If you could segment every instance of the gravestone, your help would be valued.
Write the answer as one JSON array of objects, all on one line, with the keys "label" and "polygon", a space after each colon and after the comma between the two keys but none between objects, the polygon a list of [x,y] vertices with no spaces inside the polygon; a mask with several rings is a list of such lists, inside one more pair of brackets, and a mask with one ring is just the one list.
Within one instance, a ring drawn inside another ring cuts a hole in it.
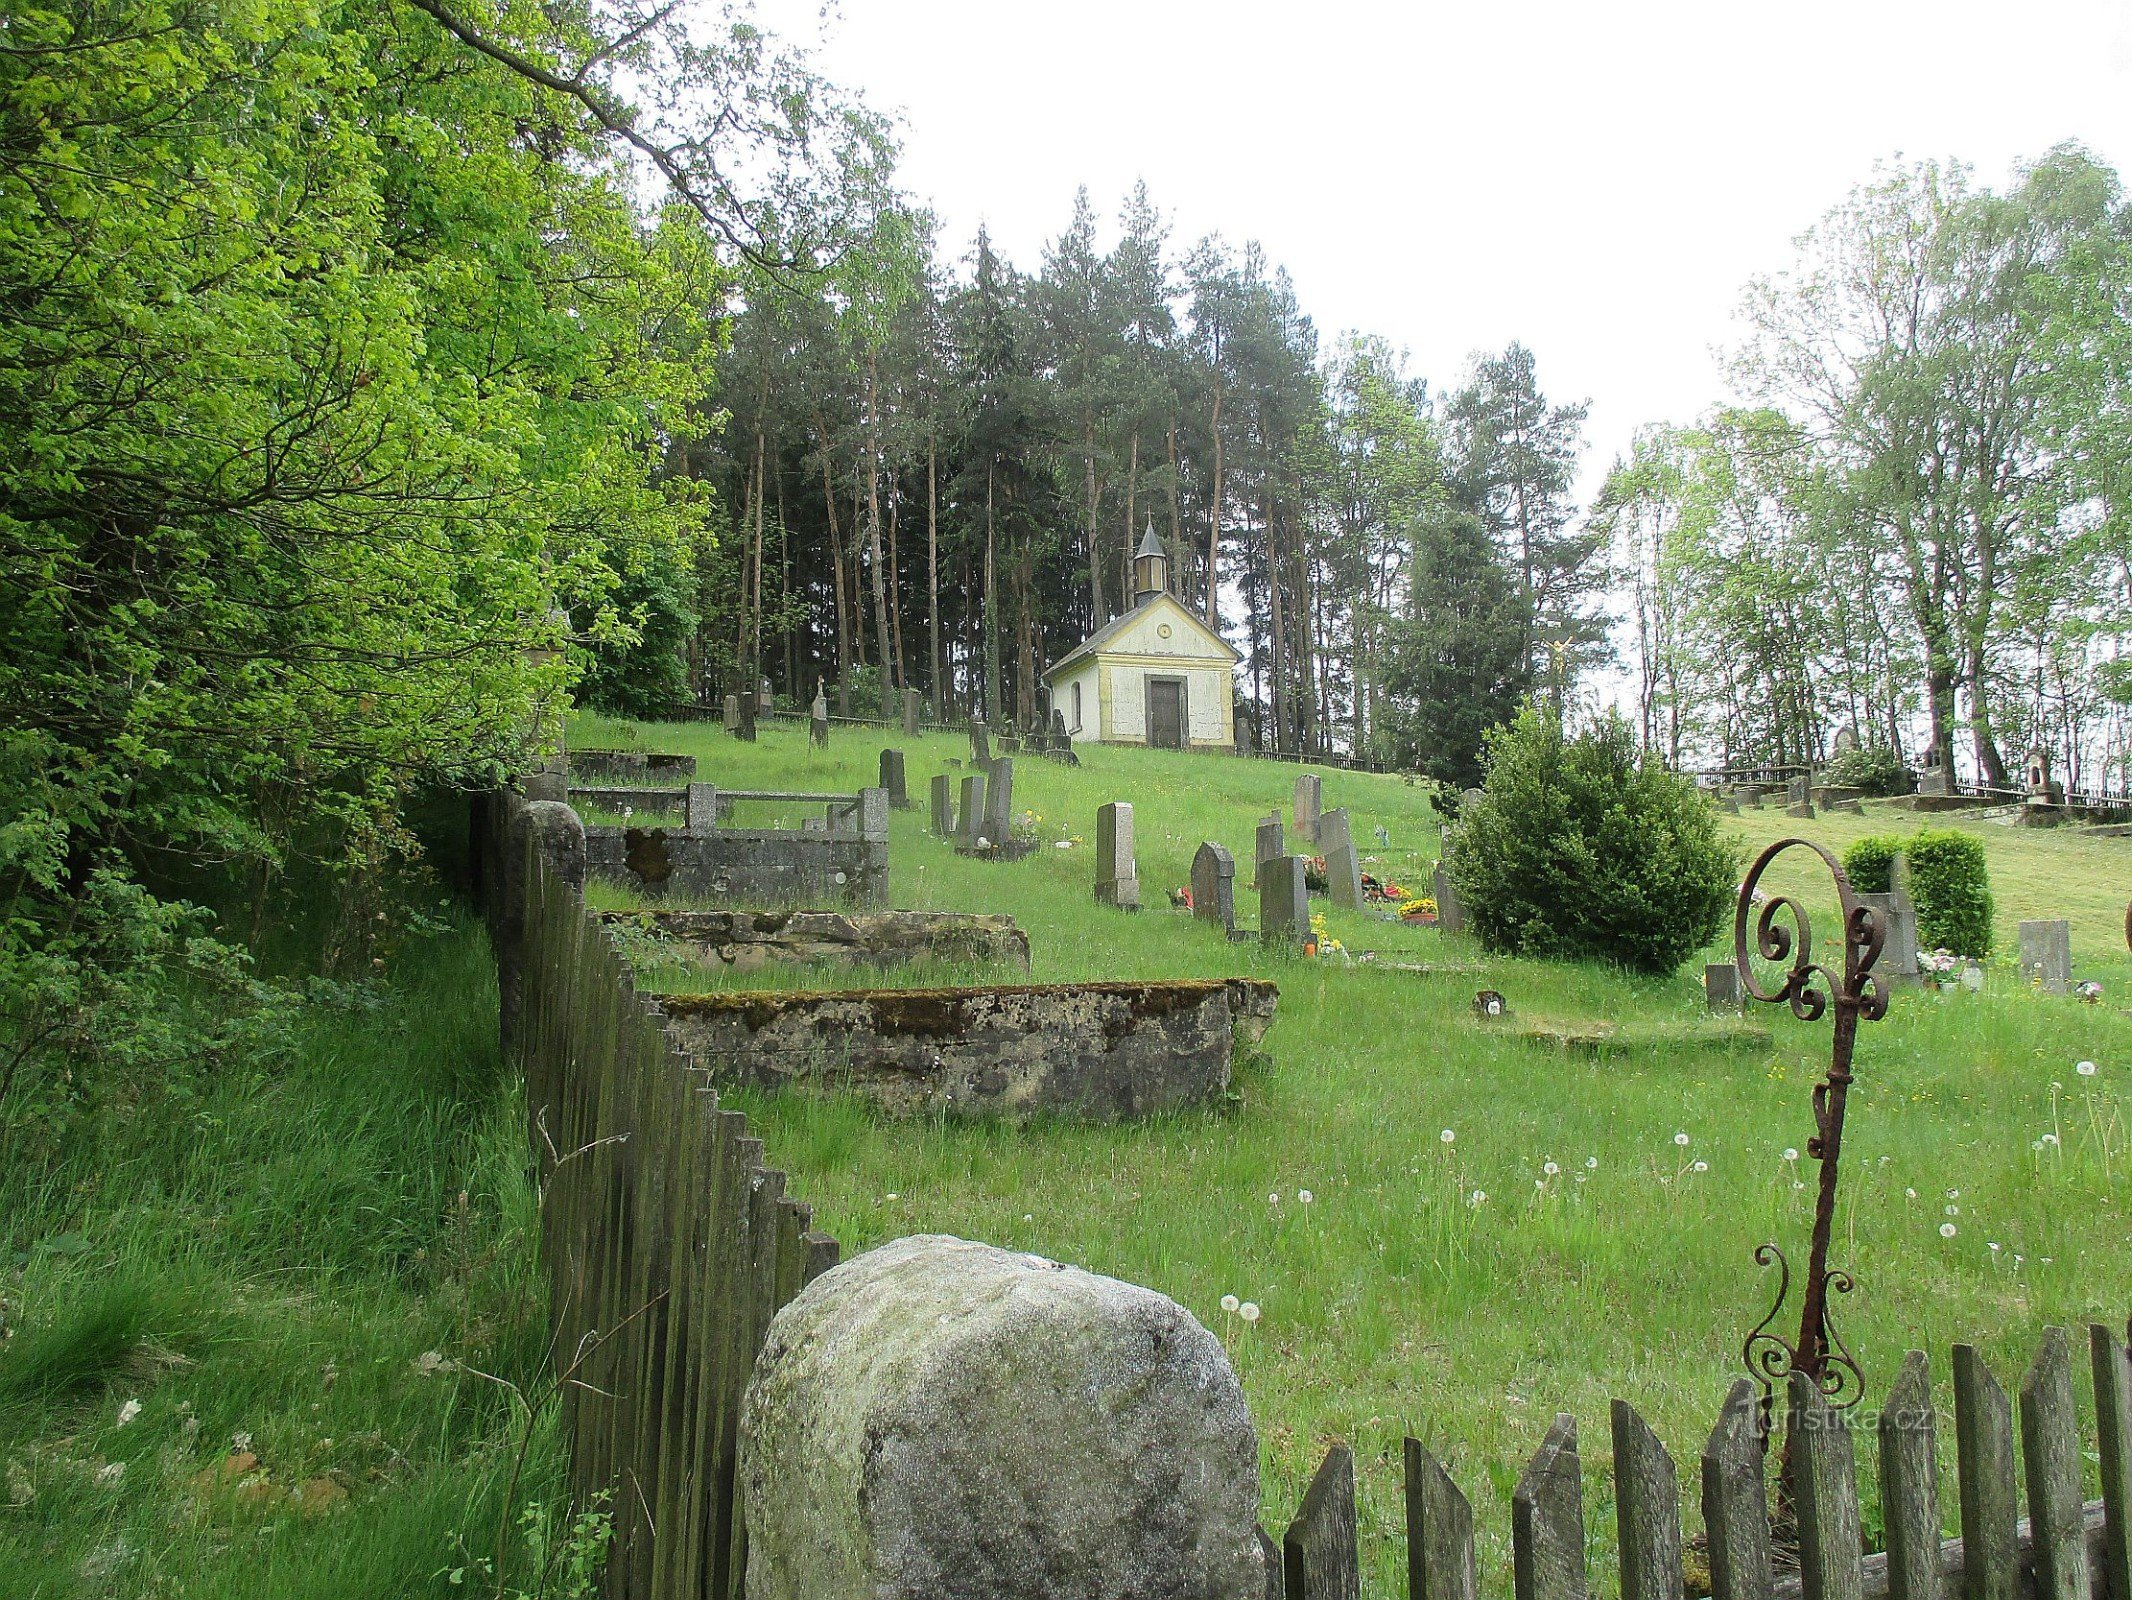
[{"label": "gravestone", "polygon": [[2023,977],[2047,994],[2063,996],[2071,991],[2070,923],[2065,919],[2022,920],[2018,926],[2019,954]]},{"label": "gravestone", "polygon": [[1731,793],[1721,790],[1716,792],[1716,801],[1719,811],[1724,814],[1735,815],[1740,814],[1740,804],[1737,798]]},{"label": "gravestone", "polygon": [[1262,865],[1260,876],[1260,939],[1265,946],[1300,948],[1310,933],[1310,915],[1305,873],[1305,857],[1287,854]]},{"label": "gravestone", "polygon": [[716,785],[691,781],[686,787],[684,799],[684,831],[690,834],[707,833],[718,825]]},{"label": "gravestone", "polygon": [[1319,774],[1303,773],[1296,779],[1293,796],[1294,824],[1297,847],[1320,845],[1319,824],[1322,807],[1322,788]]},{"label": "gravestone", "polygon": [[810,735],[814,744],[818,746],[826,746],[828,734],[828,706],[825,693],[820,684],[810,708]]},{"label": "gravestone", "polygon": [[1859,747],[1859,739],[1855,727],[1847,722],[1836,734],[1834,744],[1834,752],[1839,755],[1856,752]]},{"label": "gravestone", "polygon": [[723,697],[722,710],[722,724],[724,731],[730,734],[739,731],[741,720],[741,707],[740,696],[736,694],[727,694]]},{"label": "gravestone", "polygon": [[1761,804],[1762,790],[1761,786],[1753,784],[1735,784],[1732,795],[1741,809],[1759,809]]},{"label": "gravestone", "polygon": [[975,850],[983,834],[986,802],[986,779],[982,772],[965,776],[961,781],[957,821],[956,841],[958,850],[964,852]]},{"label": "gravestone", "polygon": [[774,709],[774,697],[769,678],[759,677],[757,689],[757,709],[759,713],[771,713]]},{"label": "gravestone", "polygon": [[889,748],[881,751],[879,759],[879,786],[887,791],[889,804],[896,809],[907,809],[910,804],[907,795],[905,757],[900,749]]},{"label": "gravestone", "polygon": [[1447,934],[1463,934],[1466,930],[1466,918],[1448,867],[1448,858],[1437,862],[1434,874],[1434,896],[1437,903],[1439,932]]},{"label": "gravestone", "polygon": [[937,774],[930,781],[930,793],[932,828],[935,834],[943,838],[951,838],[955,832],[953,781],[947,774]]},{"label": "gravestone", "polygon": [[1230,852],[1217,842],[1202,842],[1194,857],[1190,874],[1194,919],[1219,924],[1225,935],[1235,928],[1234,890],[1235,862]]},{"label": "gravestone", "polygon": [[1329,897],[1334,905],[1349,909],[1359,909],[1362,904],[1360,861],[1351,836],[1348,811],[1343,806],[1326,813],[1320,819],[1321,850],[1325,860]]},{"label": "gravestone", "polygon": [[1056,751],[1068,750],[1071,745],[1071,737],[1064,720],[1063,712],[1055,706],[1050,713],[1049,723],[1051,748]]},{"label": "gravestone", "polygon": [[1810,775],[1803,774],[1788,780],[1786,788],[1786,806],[1793,807],[1811,804],[1811,780]]},{"label": "gravestone", "polygon": [[1737,966],[1730,962],[1706,964],[1704,974],[1706,1001],[1711,1011],[1728,1011],[1740,1009],[1743,1003],[1743,991]]},{"label": "gravestone", "polygon": [[1012,837],[1014,765],[1010,758],[1003,755],[992,762],[988,774],[985,831],[994,847],[1005,847]]},{"label": "gravestone", "polygon": [[1255,860],[1253,888],[1257,889],[1262,885],[1265,863],[1284,855],[1284,829],[1280,813],[1276,810],[1257,824],[1255,843]]},{"label": "gravestone", "polygon": [[988,767],[992,758],[989,734],[986,724],[980,719],[973,719],[968,726],[972,762],[981,768]]},{"label": "gravestone", "polygon": [[1904,893],[1859,894],[1857,900],[1875,910],[1884,934],[1882,950],[1873,971],[1891,985],[1921,982],[1921,971],[1918,959],[1918,935],[1915,908]]},{"label": "gravestone", "polygon": [[1140,905],[1135,855],[1133,808],[1130,803],[1112,802],[1099,807],[1097,815],[1097,858],[1095,896],[1098,902],[1136,911]]},{"label": "gravestone", "polygon": [[903,693],[902,720],[903,730],[907,737],[916,737],[920,730],[922,703],[918,690],[906,687]]}]

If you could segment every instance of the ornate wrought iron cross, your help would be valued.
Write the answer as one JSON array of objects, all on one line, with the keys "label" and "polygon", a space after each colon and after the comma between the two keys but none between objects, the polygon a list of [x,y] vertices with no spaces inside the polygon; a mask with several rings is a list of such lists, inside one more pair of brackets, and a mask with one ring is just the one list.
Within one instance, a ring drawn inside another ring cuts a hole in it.
[{"label": "ornate wrought iron cross", "polygon": [[[1863,1391],[1863,1373],[1835,1331],[1829,1315],[1829,1295],[1850,1292],[1854,1281],[1846,1271],[1829,1269],[1827,1258],[1834,1216],[1845,1111],[1858,1022],[1882,1019],[1888,1007],[1887,989],[1872,971],[1887,933],[1876,910],[1860,902],[1837,858],[1812,841],[1789,837],[1772,844],[1757,857],[1740,888],[1735,921],[1735,959],[1744,992],[1759,1002],[1787,1005],[1800,1020],[1816,1021],[1834,1005],[1832,1056],[1828,1078],[1814,1087],[1812,1099],[1816,1131],[1805,1152],[1819,1163],[1819,1184],[1798,1335],[1792,1344],[1772,1330],[1789,1293],[1791,1270],[1782,1250],[1772,1241],[1757,1247],[1754,1258],[1765,1268],[1774,1264],[1781,1272],[1775,1303],[1742,1345],[1743,1360],[1762,1389],[1765,1422],[1770,1414],[1776,1385],[1792,1370],[1806,1374],[1836,1407],[1854,1406]],[[1832,873],[1843,917],[1844,955],[1841,977],[1813,960],[1810,922],[1802,903],[1786,895],[1761,900],[1752,951],[1766,961],[1790,963],[1778,988],[1766,990],[1757,982],[1751,961],[1748,930],[1764,873],[1778,856],[1795,846],[1815,853]]]}]

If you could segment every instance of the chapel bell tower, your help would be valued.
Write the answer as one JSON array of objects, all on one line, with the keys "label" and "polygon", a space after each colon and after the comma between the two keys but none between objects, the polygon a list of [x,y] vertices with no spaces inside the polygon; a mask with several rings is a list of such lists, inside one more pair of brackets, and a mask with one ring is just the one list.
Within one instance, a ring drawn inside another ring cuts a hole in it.
[{"label": "chapel bell tower", "polygon": [[1135,596],[1134,601],[1136,606],[1168,590],[1169,559],[1154,529],[1150,515],[1143,540],[1134,557]]}]

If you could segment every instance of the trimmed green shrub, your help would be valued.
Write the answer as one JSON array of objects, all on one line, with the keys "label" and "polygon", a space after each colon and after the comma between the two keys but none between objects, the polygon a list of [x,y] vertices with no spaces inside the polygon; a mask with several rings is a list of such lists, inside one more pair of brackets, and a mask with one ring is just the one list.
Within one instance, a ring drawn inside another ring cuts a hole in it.
[{"label": "trimmed green shrub", "polygon": [[1918,910],[1920,946],[1926,950],[1943,948],[1961,956],[1981,958],[1989,954],[1993,943],[1993,903],[1983,842],[1972,834],[1952,829],[1920,831],[1903,848],[1910,864],[1911,888]]},{"label": "trimmed green shrub", "polygon": [[1860,747],[1838,753],[1822,768],[1822,780],[1830,785],[1856,789],[1869,796],[1885,796],[1906,793],[1911,788],[1912,777],[1897,752],[1880,747]]},{"label": "trimmed green shrub", "polygon": [[1893,863],[1904,847],[1903,838],[1893,835],[1872,835],[1857,840],[1842,855],[1842,864],[1854,890],[1859,893],[1880,894],[1891,892]]},{"label": "trimmed green shrub", "polygon": [[1982,841],[1965,831],[1927,828],[1909,836],[1879,835],[1859,839],[1843,853],[1843,867],[1857,893],[1890,893],[1894,858],[1900,853],[1909,860],[1911,894],[1917,910],[1919,944],[1924,951],[1944,948],[1957,955],[1983,958],[1992,948],[1994,903],[1989,886],[1986,856]]},{"label": "trimmed green shrub", "polygon": [[1552,719],[1529,709],[1489,738],[1487,776],[1480,796],[1463,807],[1449,868],[1477,937],[1492,951],[1530,956],[1611,961],[1644,973],[1668,974],[1716,936],[1732,903],[1739,862],[1737,848],[1720,833],[1716,813],[1690,781],[1639,759],[1631,729],[1616,716],[1569,740]]}]

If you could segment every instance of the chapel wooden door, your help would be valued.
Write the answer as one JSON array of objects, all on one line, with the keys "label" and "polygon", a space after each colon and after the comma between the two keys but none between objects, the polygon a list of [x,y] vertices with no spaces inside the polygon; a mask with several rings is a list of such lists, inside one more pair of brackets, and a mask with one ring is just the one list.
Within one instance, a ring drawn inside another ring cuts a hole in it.
[{"label": "chapel wooden door", "polygon": [[1182,750],[1185,746],[1185,700],[1183,683],[1178,679],[1148,678],[1147,682],[1147,713],[1148,739],[1151,747]]}]

